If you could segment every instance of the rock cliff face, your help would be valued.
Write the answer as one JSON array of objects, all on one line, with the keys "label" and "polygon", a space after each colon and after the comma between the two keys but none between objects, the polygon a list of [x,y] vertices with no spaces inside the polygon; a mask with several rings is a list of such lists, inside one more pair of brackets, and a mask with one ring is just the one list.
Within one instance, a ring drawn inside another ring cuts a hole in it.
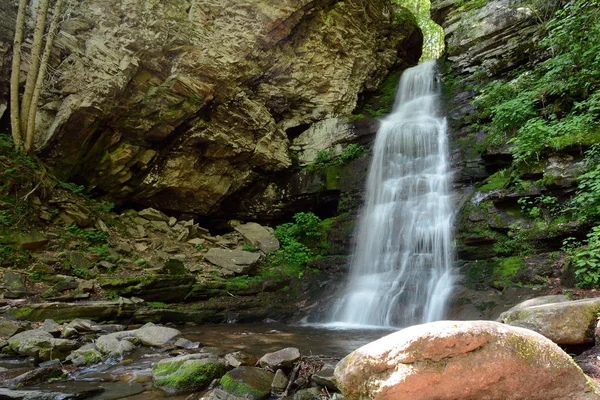
[{"label": "rock cliff face", "polygon": [[[434,1],[432,5],[433,18],[445,28],[447,44],[446,71],[444,78],[447,87],[446,102],[451,134],[453,166],[456,171],[455,186],[458,192],[457,239],[459,257],[465,285],[457,291],[454,309],[458,317],[476,318],[497,316],[508,292],[526,298],[532,296],[531,287],[557,283],[563,272],[565,253],[561,252],[561,242],[569,236],[584,237],[584,231],[580,223],[551,216],[540,206],[542,216],[528,212],[541,201],[567,202],[577,189],[577,178],[583,171],[583,154],[586,146],[573,146],[545,151],[534,163],[518,165],[513,159],[512,146],[507,137],[501,145],[489,140],[487,130],[480,128],[487,123],[484,110],[477,108],[476,98],[493,81],[510,81],[518,70],[532,70],[550,56],[539,47],[544,27],[539,14],[524,3],[511,0],[468,1]],[[472,292],[465,287],[477,289],[492,288],[503,291],[505,296]],[[547,6],[555,6],[559,3],[548,2]],[[468,314],[459,314],[469,309]]]},{"label": "rock cliff face", "polygon": [[[282,0],[195,0],[149,1],[85,0],[73,6],[56,39],[51,72],[43,94],[37,118],[39,148],[43,159],[65,179],[85,183],[88,189],[118,201],[126,200],[168,211],[205,215],[213,214],[225,200],[243,196],[242,190],[263,175],[284,170],[292,165],[289,152],[290,139],[319,120],[350,114],[361,92],[375,90],[391,69],[417,62],[420,52],[421,35],[414,23],[397,17],[388,1]],[[4,66],[9,63],[14,9],[7,7],[0,24],[0,56]],[[7,84],[0,86],[0,103],[7,103]]]}]

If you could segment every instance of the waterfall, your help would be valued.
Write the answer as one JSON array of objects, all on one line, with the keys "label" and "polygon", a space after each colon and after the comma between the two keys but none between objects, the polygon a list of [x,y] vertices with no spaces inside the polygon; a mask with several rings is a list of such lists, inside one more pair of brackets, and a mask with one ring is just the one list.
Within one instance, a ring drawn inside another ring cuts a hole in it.
[{"label": "waterfall", "polygon": [[365,202],[355,234],[356,245],[351,264],[349,283],[345,293],[336,306],[332,318],[335,323],[402,327],[442,319],[446,302],[452,291],[453,281],[451,269],[453,260],[452,227],[453,213],[449,190],[450,178],[445,118],[441,116],[438,103],[440,92],[434,60],[406,70],[402,75],[392,113],[382,121],[376,139],[366,187]]}]

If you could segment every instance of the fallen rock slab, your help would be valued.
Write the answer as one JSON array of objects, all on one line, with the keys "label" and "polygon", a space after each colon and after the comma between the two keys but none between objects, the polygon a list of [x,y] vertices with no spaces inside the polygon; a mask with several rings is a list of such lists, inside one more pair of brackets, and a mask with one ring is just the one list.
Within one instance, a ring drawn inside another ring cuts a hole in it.
[{"label": "fallen rock slab", "polygon": [[600,298],[592,298],[579,300],[529,306],[517,305],[512,309],[501,314],[497,321],[507,324],[532,330],[541,334],[559,345],[573,345],[594,343],[594,330],[600,308]]},{"label": "fallen rock slab", "polygon": [[264,227],[257,223],[246,223],[235,227],[234,229],[241,234],[248,243],[253,246],[268,254],[279,249],[280,245],[279,241]]},{"label": "fallen rock slab", "polygon": [[591,381],[565,352],[548,339],[532,331],[491,321],[441,321],[406,328],[369,344],[351,353],[338,363],[335,370],[335,377],[339,388],[348,400],[368,399],[453,400],[459,399],[486,400],[577,400],[600,399],[600,393]]},{"label": "fallen rock slab", "polygon": [[280,368],[286,370],[290,370],[293,366],[300,358],[300,352],[297,348],[289,347],[280,350],[272,353],[268,353],[259,359],[259,363],[261,367],[270,369],[274,371]]},{"label": "fallen rock slab", "polygon": [[230,250],[215,248],[211,248],[205,255],[205,259],[211,263],[224,269],[225,271],[221,270],[223,275],[247,274],[254,266],[260,258],[260,254],[239,250]]}]

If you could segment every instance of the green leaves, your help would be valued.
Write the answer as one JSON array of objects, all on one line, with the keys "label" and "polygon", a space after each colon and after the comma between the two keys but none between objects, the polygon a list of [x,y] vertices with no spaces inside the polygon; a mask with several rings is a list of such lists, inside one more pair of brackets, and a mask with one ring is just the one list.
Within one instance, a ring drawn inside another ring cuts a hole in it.
[{"label": "green leaves", "polygon": [[518,73],[508,82],[493,82],[483,89],[481,94],[474,102],[479,110],[477,126],[482,126],[489,133],[487,144],[502,145],[508,141],[513,145],[511,149],[517,164],[526,164],[536,161],[542,153],[551,149],[556,150],[577,145],[588,146],[600,140],[600,22],[600,6],[597,0],[575,0],[564,6],[546,26],[548,35],[541,41],[540,46],[550,57],[532,70]]}]

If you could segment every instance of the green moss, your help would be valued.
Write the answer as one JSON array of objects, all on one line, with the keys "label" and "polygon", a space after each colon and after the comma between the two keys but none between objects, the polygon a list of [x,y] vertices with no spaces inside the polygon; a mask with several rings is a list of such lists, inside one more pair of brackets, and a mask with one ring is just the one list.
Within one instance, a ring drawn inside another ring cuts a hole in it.
[{"label": "green moss", "polygon": [[33,308],[27,306],[23,306],[16,309],[10,310],[9,309],[6,313],[9,315],[19,319],[29,319],[29,317],[33,314],[34,310]]},{"label": "green moss", "polygon": [[152,370],[153,377],[153,385],[169,393],[179,393],[195,391],[205,388],[211,383],[213,379],[217,378],[225,372],[225,366],[220,363],[202,360],[175,360],[157,363]]},{"label": "green moss", "polygon": [[485,180],[485,184],[479,187],[478,190],[481,192],[487,192],[506,188],[511,184],[511,178],[505,169],[501,171],[497,172],[489,177]]},{"label": "green moss", "polygon": [[484,7],[487,3],[487,0],[460,0],[454,5],[459,7],[459,11],[463,13],[467,12]]},{"label": "green moss", "polygon": [[227,374],[222,377],[220,381],[221,385],[225,391],[236,396],[250,398],[263,398],[262,394],[258,391],[250,386],[242,382],[240,382],[234,379],[228,374]]}]

